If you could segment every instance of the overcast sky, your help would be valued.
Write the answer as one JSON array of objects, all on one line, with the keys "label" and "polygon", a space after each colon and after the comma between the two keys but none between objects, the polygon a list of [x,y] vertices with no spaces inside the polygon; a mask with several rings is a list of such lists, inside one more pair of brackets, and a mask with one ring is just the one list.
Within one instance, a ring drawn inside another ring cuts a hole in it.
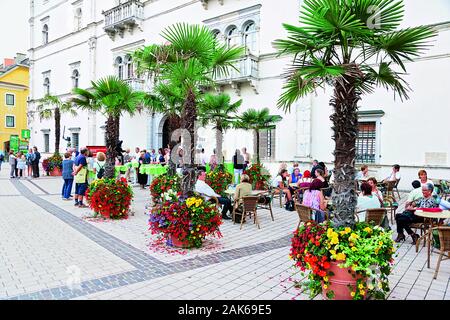
[{"label": "overcast sky", "polygon": [[29,13],[29,0],[0,0],[0,62],[5,58],[13,58],[16,54],[18,52],[26,54],[29,48],[29,27],[28,22],[30,14]]}]

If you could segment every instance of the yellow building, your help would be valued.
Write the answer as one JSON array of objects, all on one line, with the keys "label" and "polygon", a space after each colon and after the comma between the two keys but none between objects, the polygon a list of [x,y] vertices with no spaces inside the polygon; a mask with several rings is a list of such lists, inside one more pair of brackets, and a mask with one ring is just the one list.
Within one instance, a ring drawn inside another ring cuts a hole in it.
[{"label": "yellow building", "polygon": [[22,146],[22,149],[25,149],[26,141],[22,136],[22,130],[27,128],[27,101],[29,93],[29,61],[24,54],[17,54],[16,59],[5,59],[3,64],[0,65],[0,152],[7,153],[11,148],[16,151]]}]

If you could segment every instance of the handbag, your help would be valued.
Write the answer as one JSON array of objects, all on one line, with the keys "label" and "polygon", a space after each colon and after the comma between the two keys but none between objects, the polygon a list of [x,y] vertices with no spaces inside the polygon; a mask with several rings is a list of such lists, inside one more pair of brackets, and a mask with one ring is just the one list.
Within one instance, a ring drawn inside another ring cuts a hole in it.
[{"label": "handbag", "polygon": [[75,183],[82,184],[87,182],[87,168],[85,167],[83,167],[77,174],[75,177]]}]

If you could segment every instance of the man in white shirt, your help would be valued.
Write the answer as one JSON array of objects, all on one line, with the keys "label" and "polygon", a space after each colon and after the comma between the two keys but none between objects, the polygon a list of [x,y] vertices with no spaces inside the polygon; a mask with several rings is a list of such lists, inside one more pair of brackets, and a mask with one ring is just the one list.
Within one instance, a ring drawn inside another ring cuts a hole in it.
[{"label": "man in white shirt", "polygon": [[195,185],[195,191],[205,198],[205,200],[209,200],[212,197],[216,197],[221,205],[223,205],[222,214],[222,219],[227,220],[232,219],[226,213],[233,211],[231,200],[227,198],[219,196],[205,181],[206,177],[206,169],[203,167],[199,167],[198,169],[200,173],[197,181]]},{"label": "man in white shirt", "polygon": [[400,180],[401,179],[401,175],[399,171],[400,171],[400,166],[397,164],[393,166],[393,169],[390,175],[383,181],[385,182],[389,181],[393,181]]}]

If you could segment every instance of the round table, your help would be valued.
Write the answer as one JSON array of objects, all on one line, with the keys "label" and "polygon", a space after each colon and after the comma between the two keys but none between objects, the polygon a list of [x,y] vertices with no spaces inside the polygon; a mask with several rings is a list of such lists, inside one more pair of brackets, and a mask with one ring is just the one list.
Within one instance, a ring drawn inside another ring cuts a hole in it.
[{"label": "round table", "polygon": [[426,220],[428,220],[430,227],[425,234],[421,237],[419,239],[416,244],[417,248],[418,247],[420,239],[424,238],[425,239],[427,240],[427,265],[429,269],[430,267],[431,244],[432,229],[436,226],[439,224],[435,223],[437,218],[438,219],[446,219],[450,218],[450,210],[444,210],[441,212],[426,212],[421,210],[417,210],[413,213],[417,216],[422,217]]}]

